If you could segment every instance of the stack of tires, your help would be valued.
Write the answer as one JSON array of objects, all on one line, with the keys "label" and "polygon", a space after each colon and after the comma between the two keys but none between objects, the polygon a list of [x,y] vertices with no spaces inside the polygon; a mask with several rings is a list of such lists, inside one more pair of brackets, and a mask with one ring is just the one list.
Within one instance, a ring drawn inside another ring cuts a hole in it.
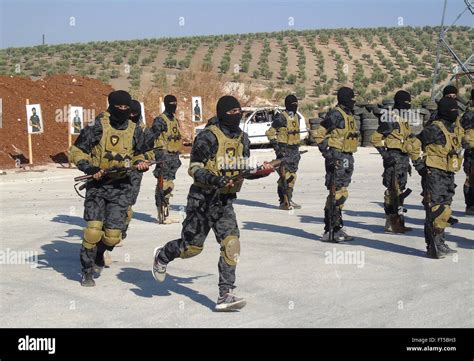
[{"label": "stack of tires", "polygon": [[312,134],[313,133],[312,131],[316,130],[320,124],[323,119],[324,118],[310,118],[309,121],[310,128],[309,135],[307,139],[308,141],[308,145],[315,145],[316,143],[316,142]]},{"label": "stack of tires", "polygon": [[372,146],[371,141],[370,141],[373,133],[377,130],[379,124],[377,116],[375,115],[371,112],[366,112],[368,113],[363,113],[361,117],[361,129],[360,127],[361,135],[361,140],[362,140],[361,144],[363,147],[367,147]]}]

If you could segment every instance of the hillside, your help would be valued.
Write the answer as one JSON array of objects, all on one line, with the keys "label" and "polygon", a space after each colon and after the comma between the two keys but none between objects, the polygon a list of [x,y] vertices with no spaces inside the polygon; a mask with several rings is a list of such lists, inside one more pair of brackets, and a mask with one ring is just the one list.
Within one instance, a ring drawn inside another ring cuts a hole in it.
[{"label": "hillside", "polygon": [[[303,101],[304,110],[308,111],[316,106],[323,107],[333,102],[335,91],[341,84],[355,87],[359,102],[374,102],[390,96],[399,88],[407,88],[415,97],[429,94],[439,28],[433,27],[414,28],[410,27],[391,28],[284,31],[280,32],[179,38],[170,38],[39,46],[23,48],[9,48],[0,51],[0,75],[27,75],[34,80],[46,76],[65,73],[97,78],[115,88],[130,89],[135,96],[142,99],[153,89],[160,95],[179,87],[183,77],[189,79],[194,74],[208,73],[208,79],[224,83],[231,81],[241,83],[246,93],[250,92],[257,97],[259,102],[280,103],[287,92],[295,92]],[[448,32],[447,39],[459,56],[464,60],[473,52],[474,32],[472,27],[455,27]],[[451,75],[456,64],[445,50],[442,57],[443,66],[439,79],[439,85],[444,84]],[[207,91],[201,84],[197,84],[195,96]],[[467,84],[467,78],[462,78],[463,84]]]}]

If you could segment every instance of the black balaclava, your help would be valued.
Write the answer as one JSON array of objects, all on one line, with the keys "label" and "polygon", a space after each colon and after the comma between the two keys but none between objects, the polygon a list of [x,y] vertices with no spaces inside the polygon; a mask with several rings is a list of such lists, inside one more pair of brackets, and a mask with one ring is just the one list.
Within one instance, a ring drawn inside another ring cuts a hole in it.
[{"label": "black balaclava", "polygon": [[141,112],[141,106],[140,102],[136,100],[132,100],[131,107],[130,106],[131,110],[130,120],[135,123],[137,124],[140,120],[142,115]]},{"label": "black balaclava", "polygon": [[217,117],[219,121],[219,124],[226,128],[232,132],[236,132],[239,130],[239,126],[242,115],[242,113],[230,115],[225,113],[235,108],[241,108],[239,101],[235,97],[231,96],[223,96],[218,100],[216,108]]},{"label": "black balaclava", "polygon": [[285,107],[287,111],[291,112],[296,113],[298,106],[298,100],[296,96],[291,94],[285,97]]},{"label": "black balaclava", "polygon": [[132,99],[129,93],[123,90],[119,90],[110,93],[108,97],[109,106],[108,111],[110,114],[110,120],[112,125],[120,125],[129,119],[130,113],[131,112],[130,108],[127,110],[121,110],[116,108],[115,105],[125,105],[130,107]]},{"label": "black balaclava", "polygon": [[455,86],[451,85],[447,85],[443,90],[443,97],[453,94],[457,96],[458,92],[458,90]]},{"label": "black balaclava", "polygon": [[345,87],[341,87],[338,91],[337,95],[337,99],[339,104],[342,105],[352,111],[354,107],[355,103],[355,96],[354,92],[351,88]]},{"label": "black balaclava", "polygon": [[173,103],[177,103],[177,98],[173,95],[166,95],[164,98],[165,111],[171,114],[175,114],[177,108],[177,104],[170,104]]},{"label": "black balaclava", "polygon": [[458,105],[455,99],[449,97],[445,97],[440,100],[438,104],[438,110],[437,110],[439,118],[440,118],[451,123],[454,123],[459,115],[458,110]]},{"label": "black balaclava", "polygon": [[400,90],[395,94],[394,99],[394,108],[400,110],[409,110],[411,107],[411,97],[409,93],[403,90]]}]

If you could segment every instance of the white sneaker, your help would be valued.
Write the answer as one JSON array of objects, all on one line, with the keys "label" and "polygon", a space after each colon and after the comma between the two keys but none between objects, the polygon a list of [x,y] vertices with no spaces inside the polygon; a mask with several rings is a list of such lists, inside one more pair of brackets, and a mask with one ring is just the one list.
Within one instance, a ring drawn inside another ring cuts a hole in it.
[{"label": "white sneaker", "polygon": [[154,250],[154,256],[153,261],[152,274],[154,278],[157,282],[164,282],[164,281],[166,277],[166,273],[167,265],[165,264],[160,263],[158,259],[158,255],[163,247],[156,247]]}]

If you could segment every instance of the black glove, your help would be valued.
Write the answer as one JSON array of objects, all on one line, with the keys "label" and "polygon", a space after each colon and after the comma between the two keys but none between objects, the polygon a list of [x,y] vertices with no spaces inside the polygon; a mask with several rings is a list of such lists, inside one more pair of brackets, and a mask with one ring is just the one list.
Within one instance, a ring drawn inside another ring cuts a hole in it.
[{"label": "black glove", "polygon": [[87,167],[84,171],[87,175],[92,175],[96,174],[96,173],[101,171],[101,168],[94,166],[89,166],[91,167]]},{"label": "black glove", "polygon": [[427,173],[427,169],[422,159],[420,158],[417,160],[413,161],[413,165],[420,176],[424,177]]},{"label": "black glove", "polygon": [[320,143],[317,144],[318,147],[320,151],[323,155],[323,157],[325,157],[324,154],[329,149],[328,144],[328,142],[326,138],[325,140],[324,140]]},{"label": "black glove", "polygon": [[213,174],[209,180],[209,184],[217,187],[220,188],[224,187],[231,179],[230,177],[226,176],[214,176]]}]

